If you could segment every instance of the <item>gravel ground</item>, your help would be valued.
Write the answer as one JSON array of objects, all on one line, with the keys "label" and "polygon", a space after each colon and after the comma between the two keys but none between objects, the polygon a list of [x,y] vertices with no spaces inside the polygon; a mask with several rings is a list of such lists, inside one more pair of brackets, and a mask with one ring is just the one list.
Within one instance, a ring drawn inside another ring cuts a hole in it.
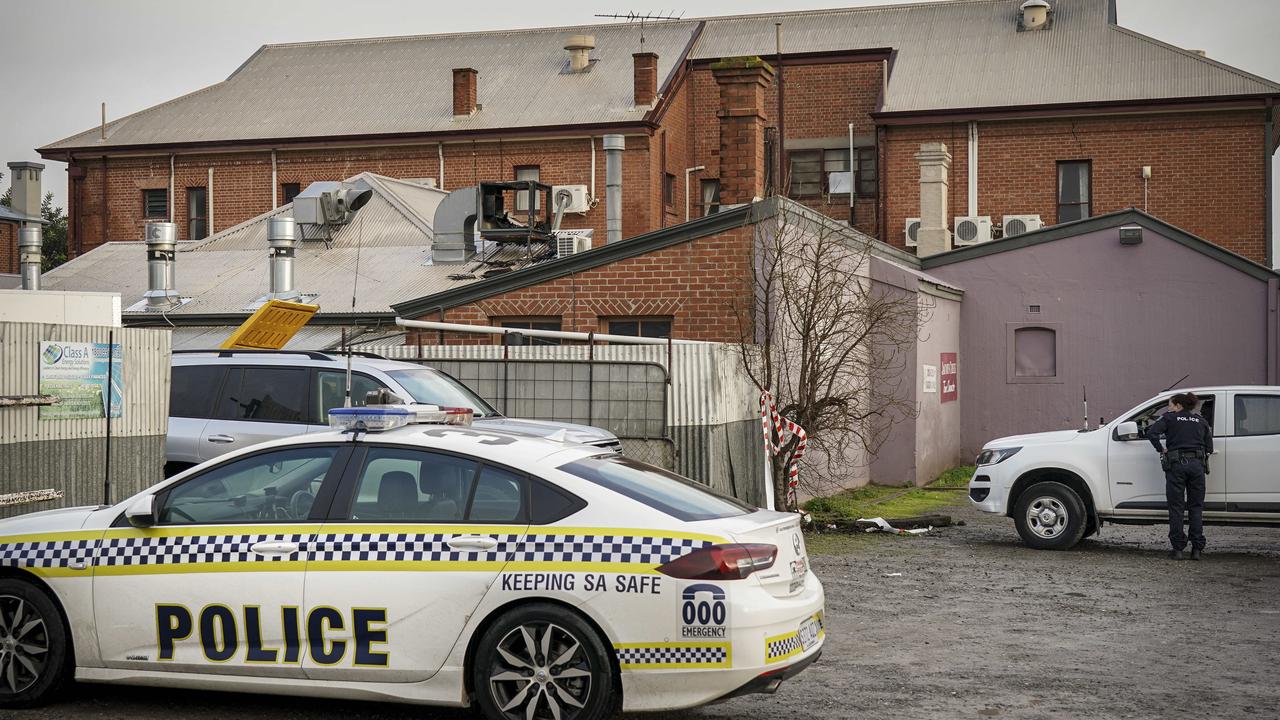
[{"label": "gravel ground", "polygon": [[[1280,688],[1274,677],[1280,655],[1280,529],[1208,528],[1209,550],[1203,563],[1167,561],[1163,528],[1110,526],[1072,553],[1038,552],[1021,546],[1010,521],[958,507],[950,512],[968,524],[916,539],[874,536],[817,538],[814,566],[826,585],[828,641],[821,661],[772,696],[751,696],[696,711],[635,717],[740,719],[884,717],[921,718],[1280,718]],[[475,717],[470,713],[400,706],[127,688],[81,687],[65,703],[10,716],[27,720],[126,718],[140,720],[251,718],[262,720],[458,719]]]}]

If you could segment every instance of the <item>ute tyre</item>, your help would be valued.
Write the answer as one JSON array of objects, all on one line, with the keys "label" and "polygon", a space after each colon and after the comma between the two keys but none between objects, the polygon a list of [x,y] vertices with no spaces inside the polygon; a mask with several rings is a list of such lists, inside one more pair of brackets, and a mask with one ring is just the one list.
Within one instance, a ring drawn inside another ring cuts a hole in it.
[{"label": "ute tyre", "polygon": [[0,708],[12,709],[33,707],[49,702],[68,680],[71,654],[69,640],[61,612],[55,603],[43,590],[29,582],[13,578],[2,578],[0,582]]},{"label": "ute tyre", "polygon": [[1075,546],[1084,536],[1088,518],[1083,500],[1069,487],[1057,482],[1046,481],[1034,484],[1022,492],[1015,507],[1014,518],[1020,536],[1027,545],[1036,549],[1065,550]]},{"label": "ute tyre", "polygon": [[478,706],[488,720],[524,720],[528,718],[572,720],[603,720],[614,711],[614,675],[609,653],[596,630],[577,614],[557,605],[540,603],[519,607],[503,615],[486,630],[478,642],[472,663],[472,679]]}]

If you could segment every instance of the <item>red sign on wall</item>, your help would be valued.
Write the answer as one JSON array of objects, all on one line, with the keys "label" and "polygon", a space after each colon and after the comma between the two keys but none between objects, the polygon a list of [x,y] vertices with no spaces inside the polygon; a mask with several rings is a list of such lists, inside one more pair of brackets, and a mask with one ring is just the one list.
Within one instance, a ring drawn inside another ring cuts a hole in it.
[{"label": "red sign on wall", "polygon": [[940,401],[943,403],[958,400],[958,370],[957,353],[940,353]]}]

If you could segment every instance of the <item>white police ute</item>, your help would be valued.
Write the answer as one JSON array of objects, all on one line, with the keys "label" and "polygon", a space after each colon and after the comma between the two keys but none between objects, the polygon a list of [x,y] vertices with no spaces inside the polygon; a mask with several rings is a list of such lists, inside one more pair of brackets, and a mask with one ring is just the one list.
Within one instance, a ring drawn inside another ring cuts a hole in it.
[{"label": "white police ute", "polygon": [[204,463],[112,507],[62,509],[0,521],[0,708],[54,702],[67,680],[480,707],[488,718],[590,720],[621,710],[679,709],[745,693],[769,692],[818,658],[824,642],[822,585],[810,570],[797,515],[755,509],[680,477],[604,449],[469,425],[470,412],[416,405],[334,409],[331,430],[249,447]]}]

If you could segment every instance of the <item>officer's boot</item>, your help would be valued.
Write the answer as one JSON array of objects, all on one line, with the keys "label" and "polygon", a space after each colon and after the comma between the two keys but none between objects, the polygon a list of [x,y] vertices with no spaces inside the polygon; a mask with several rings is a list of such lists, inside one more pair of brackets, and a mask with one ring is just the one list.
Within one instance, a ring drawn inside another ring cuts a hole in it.
[{"label": "officer's boot", "polygon": [[1184,554],[1182,550],[1178,549],[1172,549],[1169,554],[1169,558],[1172,560],[1184,560]]},{"label": "officer's boot", "polygon": [[1200,561],[1202,558],[1202,553],[1201,549],[1197,548],[1192,548],[1190,555],[1190,559],[1194,561]]}]

